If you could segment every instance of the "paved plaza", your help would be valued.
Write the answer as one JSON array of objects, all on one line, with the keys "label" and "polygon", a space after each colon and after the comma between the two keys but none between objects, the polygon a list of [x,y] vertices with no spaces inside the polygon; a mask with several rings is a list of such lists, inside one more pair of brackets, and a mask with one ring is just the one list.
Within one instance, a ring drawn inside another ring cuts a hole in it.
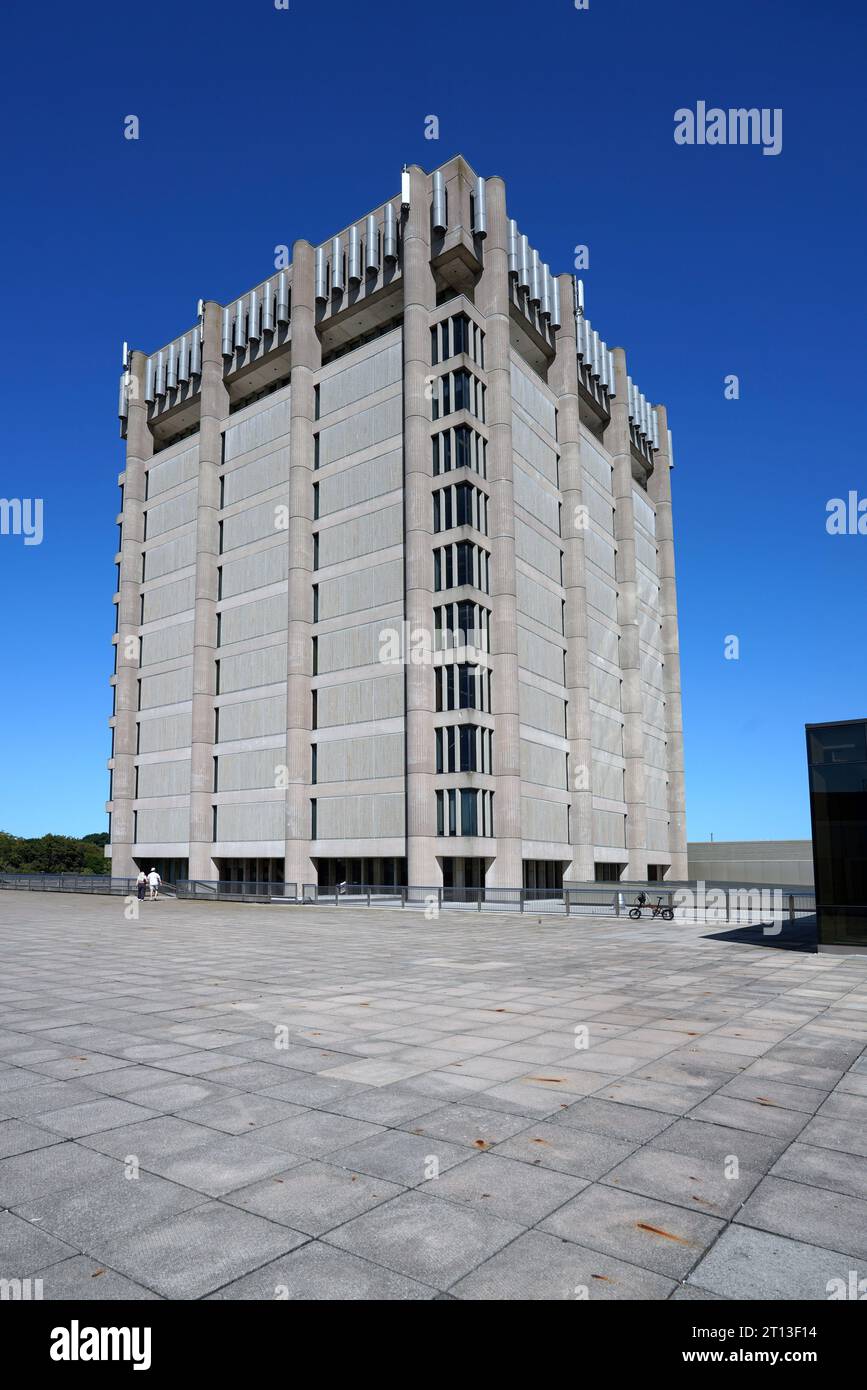
[{"label": "paved plaza", "polygon": [[0,895],[0,1279],[40,1279],[44,1299],[828,1299],[829,1282],[867,1273],[867,958],[814,955],[734,931],[682,924],[449,912],[435,921],[411,911],[145,902],[138,922],[125,919],[123,899],[8,891]]}]

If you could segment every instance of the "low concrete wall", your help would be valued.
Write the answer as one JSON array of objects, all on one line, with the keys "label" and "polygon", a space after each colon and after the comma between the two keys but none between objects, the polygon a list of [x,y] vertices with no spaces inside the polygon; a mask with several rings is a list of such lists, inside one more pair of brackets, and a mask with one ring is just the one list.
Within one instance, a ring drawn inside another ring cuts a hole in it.
[{"label": "low concrete wall", "polygon": [[811,840],[781,840],[777,841],[688,842],[688,870],[690,879],[741,885],[758,884],[779,884],[812,887],[814,880]]}]

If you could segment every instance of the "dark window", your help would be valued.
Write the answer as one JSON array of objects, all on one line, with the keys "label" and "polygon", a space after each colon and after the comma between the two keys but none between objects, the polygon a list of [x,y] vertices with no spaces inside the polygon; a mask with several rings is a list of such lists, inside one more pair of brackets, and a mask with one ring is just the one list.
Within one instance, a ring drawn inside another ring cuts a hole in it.
[{"label": "dark window", "polygon": [[457,427],[455,431],[456,441],[456,468],[471,467],[471,432],[468,426],[462,425]]},{"label": "dark window", "polygon": [[476,668],[466,664],[462,664],[457,667],[458,675],[458,708],[476,708]]},{"label": "dark window", "polygon": [[867,724],[851,723],[812,728],[808,729],[809,758],[812,765],[819,765],[867,762]]},{"label": "dark window", "polygon": [[477,793],[472,790],[461,790],[461,835],[478,835],[477,798]]},{"label": "dark window", "polygon": [[454,373],[455,389],[455,410],[472,410],[472,379],[469,372],[462,368]]},{"label": "dark window", "polygon": [[617,863],[603,863],[597,862],[595,865],[595,881],[600,882],[618,882],[625,865]]},{"label": "dark window", "polygon": [[476,727],[472,725],[460,727],[460,767],[462,771],[477,771],[477,764],[476,749],[477,745],[476,732]]},{"label": "dark window", "polygon": [[317,799],[311,799],[311,838],[315,840],[317,837]]}]

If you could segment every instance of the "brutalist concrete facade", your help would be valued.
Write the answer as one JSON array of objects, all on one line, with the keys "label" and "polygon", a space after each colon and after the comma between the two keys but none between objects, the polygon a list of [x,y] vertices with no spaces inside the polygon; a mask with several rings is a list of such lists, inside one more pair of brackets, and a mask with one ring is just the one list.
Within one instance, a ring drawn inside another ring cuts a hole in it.
[{"label": "brutalist concrete facade", "polygon": [[161,864],[165,876],[327,882],[557,887],[562,879],[686,877],[681,709],[670,475],[671,447],[664,406],[651,406],[628,374],[625,352],[608,348],[583,314],[583,292],[570,274],[553,275],[509,214],[502,179],[483,179],[458,157],[430,174],[415,166],[403,171],[401,193],[318,247],[297,241],[290,264],[227,306],[201,301],[196,324],[155,354],[126,354],[119,407],[128,456],[123,474],[109,811],[114,875]]}]

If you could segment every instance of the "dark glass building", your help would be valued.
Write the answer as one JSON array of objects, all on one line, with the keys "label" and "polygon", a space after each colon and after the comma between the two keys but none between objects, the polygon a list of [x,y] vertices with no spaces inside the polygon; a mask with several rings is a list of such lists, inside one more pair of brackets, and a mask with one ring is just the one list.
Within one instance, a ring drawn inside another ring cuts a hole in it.
[{"label": "dark glass building", "polygon": [[867,949],[867,720],[806,725],[816,896],[820,950]]}]

